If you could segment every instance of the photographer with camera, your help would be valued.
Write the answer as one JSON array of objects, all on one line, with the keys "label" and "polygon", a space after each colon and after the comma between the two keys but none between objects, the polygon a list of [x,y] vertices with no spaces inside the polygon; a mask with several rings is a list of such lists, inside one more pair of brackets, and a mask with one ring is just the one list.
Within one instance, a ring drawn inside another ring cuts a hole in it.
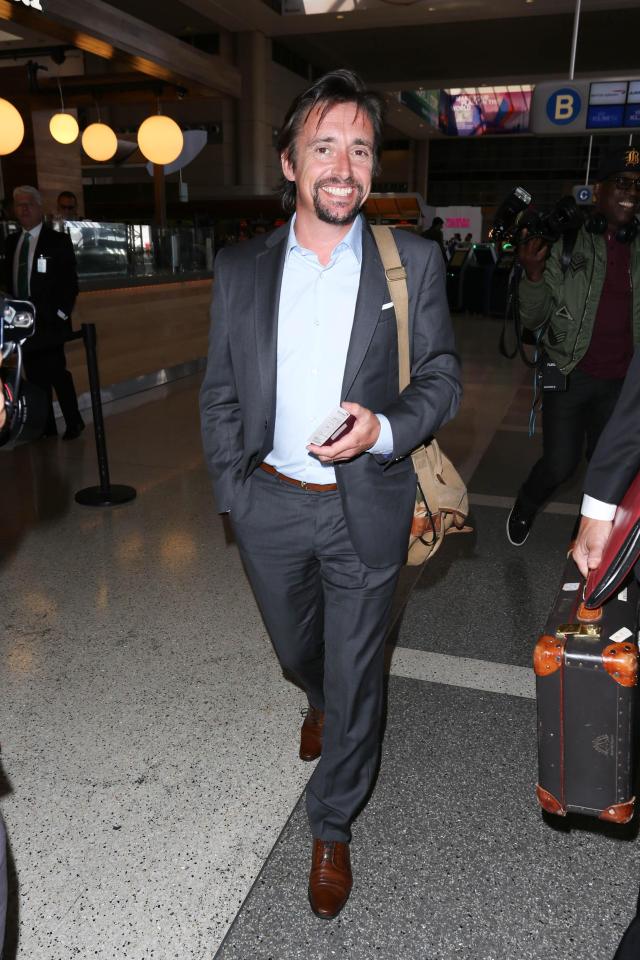
[{"label": "photographer with camera", "polygon": [[518,250],[524,273],[519,286],[519,308],[522,325],[538,333],[542,347],[556,374],[552,389],[545,389],[542,415],[543,453],[520,489],[507,521],[507,538],[516,547],[526,542],[537,512],[560,484],[573,474],[581,458],[586,438],[586,457],[590,457],[616,403],[636,344],[640,342],[640,240],[636,216],[640,203],[640,150],[628,146],[606,154],[596,177],[593,211],[578,231],[568,232],[552,246],[542,237],[525,237]]}]

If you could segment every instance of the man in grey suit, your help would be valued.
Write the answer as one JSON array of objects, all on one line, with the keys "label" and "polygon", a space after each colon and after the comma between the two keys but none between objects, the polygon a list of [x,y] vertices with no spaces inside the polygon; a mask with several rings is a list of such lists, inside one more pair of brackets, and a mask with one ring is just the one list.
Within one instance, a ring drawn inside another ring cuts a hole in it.
[{"label": "man in grey suit", "polygon": [[[445,294],[444,266],[438,245],[398,230],[397,243],[408,277],[412,382],[399,396],[396,322],[385,273],[372,235],[360,211],[369,193],[380,150],[382,127],[381,101],[350,71],[338,70],[321,78],[293,102],[278,141],[284,179],[283,204],[296,215],[273,233],[221,251],[216,262],[208,363],[201,394],[202,438],[219,512],[228,512],[251,585],[282,667],[306,691],[309,707],[301,732],[300,757],[305,760],[320,758],[305,793],[313,840],[309,896],[315,914],[330,920],[347,902],[352,883],[349,849],[352,822],[372,787],[378,760],[383,691],[384,641],[395,584],[406,554],[417,483],[409,453],[456,413],[460,395],[459,368]],[[314,429],[339,404],[355,419],[351,430],[331,445],[310,443]]]}]

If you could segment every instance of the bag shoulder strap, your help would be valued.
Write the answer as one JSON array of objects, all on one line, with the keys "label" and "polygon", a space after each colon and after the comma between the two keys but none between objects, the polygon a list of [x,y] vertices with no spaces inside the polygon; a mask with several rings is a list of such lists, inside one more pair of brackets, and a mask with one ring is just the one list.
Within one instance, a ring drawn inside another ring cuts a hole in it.
[{"label": "bag shoulder strap", "polygon": [[386,226],[376,225],[371,228],[377,245],[385,272],[390,295],[394,305],[397,326],[399,369],[399,388],[401,392],[410,383],[409,331],[408,289],[406,280],[407,274],[401,262],[397,246],[391,229]]}]

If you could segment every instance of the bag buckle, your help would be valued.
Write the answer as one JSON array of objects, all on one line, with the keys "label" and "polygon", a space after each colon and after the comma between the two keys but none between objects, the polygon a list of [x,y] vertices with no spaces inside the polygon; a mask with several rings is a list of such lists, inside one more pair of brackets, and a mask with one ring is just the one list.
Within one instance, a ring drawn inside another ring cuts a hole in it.
[{"label": "bag buckle", "polygon": [[407,277],[406,270],[402,265],[391,267],[385,269],[385,274],[387,281],[391,282],[405,280]]}]

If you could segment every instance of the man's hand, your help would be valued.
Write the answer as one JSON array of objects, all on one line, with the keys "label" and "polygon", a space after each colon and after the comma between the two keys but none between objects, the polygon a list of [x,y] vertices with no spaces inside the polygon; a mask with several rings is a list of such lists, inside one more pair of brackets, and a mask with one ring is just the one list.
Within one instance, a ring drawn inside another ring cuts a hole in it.
[{"label": "man's hand", "polygon": [[573,550],[573,557],[582,575],[586,577],[590,569],[596,569],[601,563],[604,548],[609,538],[613,524],[609,521],[599,520],[583,516]]},{"label": "man's hand", "polygon": [[349,460],[372,447],[377,441],[380,431],[380,422],[373,412],[356,403],[345,402],[340,405],[357,419],[352,428],[345,436],[329,446],[325,445],[321,446],[309,444],[307,449],[323,463]]},{"label": "man's hand", "polygon": [[530,239],[526,239],[527,235],[526,231],[523,231],[524,242],[521,243],[518,248],[518,258],[525,272],[527,279],[532,282],[538,282],[543,278],[545,263],[549,253],[550,248],[549,244],[539,237],[535,237]]}]

